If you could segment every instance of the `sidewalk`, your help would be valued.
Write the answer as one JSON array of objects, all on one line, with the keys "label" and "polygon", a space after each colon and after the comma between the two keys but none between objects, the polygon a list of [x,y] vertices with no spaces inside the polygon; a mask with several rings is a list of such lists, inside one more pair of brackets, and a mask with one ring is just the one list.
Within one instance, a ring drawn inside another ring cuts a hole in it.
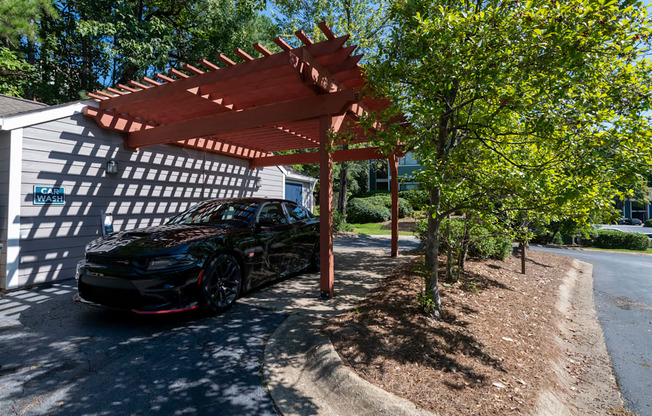
[{"label": "sidewalk", "polygon": [[384,248],[346,248],[342,246],[357,247],[361,241],[347,241],[353,237],[346,237],[335,245],[335,298],[324,300],[319,298],[319,275],[315,273],[277,283],[239,300],[239,302],[261,308],[286,312],[292,315],[271,336],[265,349],[263,370],[268,391],[282,415],[431,415],[409,401],[395,396],[365,381],[344,365],[326,335],[319,332],[323,322],[330,317],[352,309],[363,299],[368,291],[374,289],[390,271],[412,258],[407,254],[392,259]]}]

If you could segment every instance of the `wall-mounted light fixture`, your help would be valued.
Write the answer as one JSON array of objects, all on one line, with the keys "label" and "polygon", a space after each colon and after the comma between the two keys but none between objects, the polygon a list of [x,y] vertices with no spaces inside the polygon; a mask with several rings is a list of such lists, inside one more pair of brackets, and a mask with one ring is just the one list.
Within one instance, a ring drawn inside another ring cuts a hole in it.
[{"label": "wall-mounted light fixture", "polygon": [[118,164],[115,160],[111,159],[112,160],[107,161],[106,168],[106,173],[109,175],[116,175],[118,172]]},{"label": "wall-mounted light fixture", "polygon": [[258,190],[260,189],[262,185],[262,181],[261,177],[257,176],[255,180],[254,187]]}]

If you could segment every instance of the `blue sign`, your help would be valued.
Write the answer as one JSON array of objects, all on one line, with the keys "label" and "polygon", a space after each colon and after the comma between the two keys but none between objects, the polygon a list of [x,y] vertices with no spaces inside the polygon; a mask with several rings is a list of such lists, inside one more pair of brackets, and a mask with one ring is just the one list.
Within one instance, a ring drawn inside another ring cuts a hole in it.
[{"label": "blue sign", "polygon": [[34,186],[33,199],[33,205],[44,205],[48,204],[57,205],[65,205],[65,192],[63,187],[54,187]]}]

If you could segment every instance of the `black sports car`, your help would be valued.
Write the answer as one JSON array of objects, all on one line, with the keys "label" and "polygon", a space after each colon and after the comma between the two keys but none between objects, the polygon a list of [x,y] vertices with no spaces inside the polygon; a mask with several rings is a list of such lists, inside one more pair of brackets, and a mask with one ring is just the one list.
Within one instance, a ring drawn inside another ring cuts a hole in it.
[{"label": "black sports car", "polygon": [[319,269],[319,220],[304,208],[291,201],[249,198],[204,201],[174,217],[164,225],[114,233],[97,239],[87,245],[85,259],[78,264],[76,277],[78,285],[77,300],[113,308],[148,314],[174,312],[200,308],[209,314],[227,310],[240,294],[250,289],[280,277],[310,268]]}]

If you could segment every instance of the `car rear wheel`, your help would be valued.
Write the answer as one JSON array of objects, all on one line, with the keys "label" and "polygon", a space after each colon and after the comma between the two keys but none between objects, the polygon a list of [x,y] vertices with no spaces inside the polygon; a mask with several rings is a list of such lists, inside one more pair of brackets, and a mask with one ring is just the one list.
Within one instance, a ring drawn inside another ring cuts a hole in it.
[{"label": "car rear wheel", "polygon": [[205,268],[202,278],[199,302],[203,310],[209,314],[213,314],[225,311],[231,307],[235,302],[240,293],[242,284],[242,276],[239,264],[233,256],[228,254],[220,254],[209,261],[208,265]]}]

